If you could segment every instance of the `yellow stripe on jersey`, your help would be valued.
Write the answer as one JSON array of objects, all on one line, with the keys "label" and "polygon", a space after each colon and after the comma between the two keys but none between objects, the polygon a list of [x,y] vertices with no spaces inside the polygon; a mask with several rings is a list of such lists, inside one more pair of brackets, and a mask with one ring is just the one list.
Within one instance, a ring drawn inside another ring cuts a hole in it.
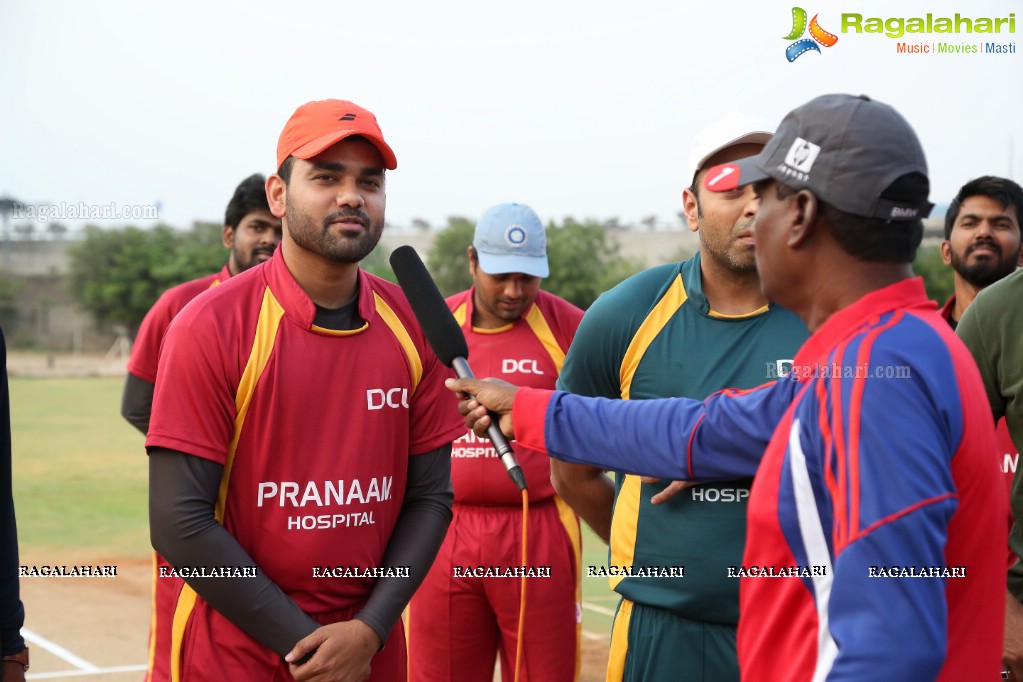
[{"label": "yellow stripe on jersey", "polygon": [[377,312],[393,333],[402,347],[409,362],[411,373],[411,393],[414,393],[422,378],[423,372],[422,360],[416,347],[400,319],[380,296],[374,291],[374,298]]},{"label": "yellow stripe on jersey", "polygon": [[499,334],[508,331],[514,327],[514,323],[510,323],[497,328],[488,328],[472,327],[472,332],[480,334]]},{"label": "yellow stripe on jersey", "polygon": [[153,572],[152,585],[152,603],[151,626],[148,654],[148,664],[147,669],[146,682],[149,682],[154,668],[155,654],[157,642],[157,595],[158,573],[158,555],[155,550],[152,553],[152,568]]},{"label": "yellow stripe on jersey", "polygon": [[[629,400],[631,393],[631,385],[639,364],[652,342],[688,298],[681,275],[678,275],[665,293],[641,324],[629,345],[624,357],[620,371],[621,397]],[[641,478],[627,474],[616,500],[612,519],[611,536],[611,566],[632,566],[634,561],[639,519],[641,487]],[[612,590],[623,580],[624,576],[611,576],[608,581]]]},{"label": "yellow stripe on jersey", "polygon": [[765,304],[764,306],[752,312],[734,315],[720,313],[713,310],[708,310],[708,316],[720,319],[739,320],[754,317],[767,312],[770,308],[769,304]]},{"label": "yellow stripe on jersey", "polygon": [[[611,528],[611,566],[632,566],[635,556],[642,480],[637,476],[629,474],[625,477],[614,506]],[[613,591],[625,577],[619,575],[609,577],[609,586]]]},{"label": "yellow stripe on jersey", "polygon": [[632,381],[639,364],[649,346],[671,318],[686,301],[688,296],[680,273],[638,329],[625,353],[620,371],[621,397],[629,400]]},{"label": "yellow stripe on jersey", "polygon": [[[236,392],[236,411],[234,432],[223,471],[215,511],[216,520],[223,524],[229,482],[234,457],[245,419],[255,388],[272,352],[280,323],[285,311],[268,287],[264,292],[253,340],[253,345]],[[180,682],[181,651],[185,630],[196,601],[196,593],[186,584],[180,593],[175,611],[172,629],[171,676],[173,682]]]},{"label": "yellow stripe on jersey", "polygon": [[268,286],[264,292],[253,340],[253,345],[237,389],[236,398],[236,411],[234,433],[225,464],[215,511],[216,519],[223,524],[229,482],[235,454],[249,406],[257,384],[272,352],[280,323],[285,311]]},{"label": "yellow stripe on jersey", "polygon": [[467,314],[467,303],[462,303],[453,311],[453,315],[456,321],[460,327],[464,325],[466,320]]},{"label": "yellow stripe on jersey", "polygon": [[[191,613],[196,595],[186,584],[179,596],[172,622],[171,657],[171,678],[176,682],[180,679],[180,650],[183,638],[183,632]],[[148,670],[146,682],[148,682],[153,671],[157,644],[157,631],[156,586],[158,567],[158,555],[154,550],[153,555],[153,612],[151,622],[151,631],[148,656]],[[187,606],[183,605],[181,597],[186,589],[192,593],[186,598]],[[211,289],[221,283],[219,279],[214,279],[210,285]]]},{"label": "yellow stripe on jersey", "polygon": [[628,636],[633,602],[622,598],[613,622],[610,649],[606,678],[607,682],[620,682],[624,679],[625,664],[628,645]]},{"label": "yellow stripe on jersey", "polygon": [[338,336],[347,336],[360,333],[369,326],[364,322],[363,325],[357,329],[345,330],[329,329],[313,324],[309,327],[314,331],[327,335]]},{"label": "yellow stripe on jersey", "polygon": [[406,644],[406,680],[412,679],[412,673],[410,664],[412,656],[411,651],[412,641],[410,637],[411,603],[408,603],[403,611],[401,618]]},{"label": "yellow stripe on jersey", "polygon": [[181,668],[182,656],[181,652],[184,636],[184,632],[194,607],[197,595],[191,587],[185,583],[179,595],[173,618],[171,651],[170,670],[172,682],[181,682]]},{"label": "yellow stripe on jersey", "polygon": [[557,372],[560,373],[565,359],[565,353],[558,344],[553,334],[538,305],[534,303],[526,314],[525,318],[533,332],[540,341],[556,366]]},{"label": "yellow stripe on jersey", "polygon": [[[582,596],[581,561],[581,534],[578,517],[572,509],[556,494],[554,498],[561,523],[570,541],[574,559],[575,593],[577,614],[581,614]],[[579,680],[581,665],[581,644],[582,624],[581,617],[578,617],[576,628],[576,656],[573,680]]]}]

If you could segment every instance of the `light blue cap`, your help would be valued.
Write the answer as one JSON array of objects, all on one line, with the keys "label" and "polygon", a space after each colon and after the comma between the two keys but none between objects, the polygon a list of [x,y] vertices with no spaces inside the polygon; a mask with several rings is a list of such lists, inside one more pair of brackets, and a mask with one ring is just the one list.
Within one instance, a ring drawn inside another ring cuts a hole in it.
[{"label": "light blue cap", "polygon": [[548,277],[549,268],[546,250],[546,237],[544,224],[528,205],[516,203],[503,203],[492,207],[486,211],[476,224],[473,243],[477,253],[481,269],[488,274],[522,273],[541,278]]}]

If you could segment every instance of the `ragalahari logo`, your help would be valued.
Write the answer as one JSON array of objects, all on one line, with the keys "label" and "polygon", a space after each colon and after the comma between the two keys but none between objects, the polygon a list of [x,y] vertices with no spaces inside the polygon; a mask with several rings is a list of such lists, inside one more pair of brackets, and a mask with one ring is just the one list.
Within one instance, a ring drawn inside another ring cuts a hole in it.
[{"label": "ragalahari logo", "polygon": [[[837,36],[821,28],[818,22],[818,15],[814,15],[807,28],[807,12],[799,7],[792,7],[792,31],[783,39],[796,41],[787,47],[785,52],[788,62],[793,62],[801,55],[809,51],[821,52],[819,45],[826,47],[834,46],[838,41]],[[799,39],[808,29],[811,37]]]}]

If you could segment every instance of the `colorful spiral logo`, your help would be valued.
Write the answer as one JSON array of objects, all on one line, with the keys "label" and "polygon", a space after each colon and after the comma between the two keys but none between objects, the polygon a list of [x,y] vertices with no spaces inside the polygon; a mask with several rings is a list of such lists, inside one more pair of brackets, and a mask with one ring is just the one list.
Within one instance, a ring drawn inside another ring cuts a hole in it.
[{"label": "colorful spiral logo", "polygon": [[[792,31],[783,39],[795,41],[786,48],[785,53],[787,59],[790,63],[795,61],[800,56],[809,51],[821,52],[819,45],[826,47],[833,47],[838,41],[838,37],[822,28],[818,22],[818,15],[814,15],[807,26],[807,12],[799,7],[792,7]],[[808,29],[811,38],[801,38]]]}]

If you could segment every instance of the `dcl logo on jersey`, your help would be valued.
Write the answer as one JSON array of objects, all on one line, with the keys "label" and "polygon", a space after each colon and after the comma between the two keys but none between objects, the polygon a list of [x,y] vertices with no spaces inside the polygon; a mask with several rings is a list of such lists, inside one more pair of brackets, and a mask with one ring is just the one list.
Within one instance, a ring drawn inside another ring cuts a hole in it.
[{"label": "dcl logo on jersey", "polygon": [[502,374],[528,374],[543,375],[544,373],[537,365],[537,361],[534,359],[517,360],[513,359],[504,359],[502,362]]},{"label": "dcl logo on jersey", "polygon": [[408,399],[408,388],[400,388],[382,389],[368,389],[366,393],[367,399],[367,409],[371,411],[387,408],[409,408]]}]

